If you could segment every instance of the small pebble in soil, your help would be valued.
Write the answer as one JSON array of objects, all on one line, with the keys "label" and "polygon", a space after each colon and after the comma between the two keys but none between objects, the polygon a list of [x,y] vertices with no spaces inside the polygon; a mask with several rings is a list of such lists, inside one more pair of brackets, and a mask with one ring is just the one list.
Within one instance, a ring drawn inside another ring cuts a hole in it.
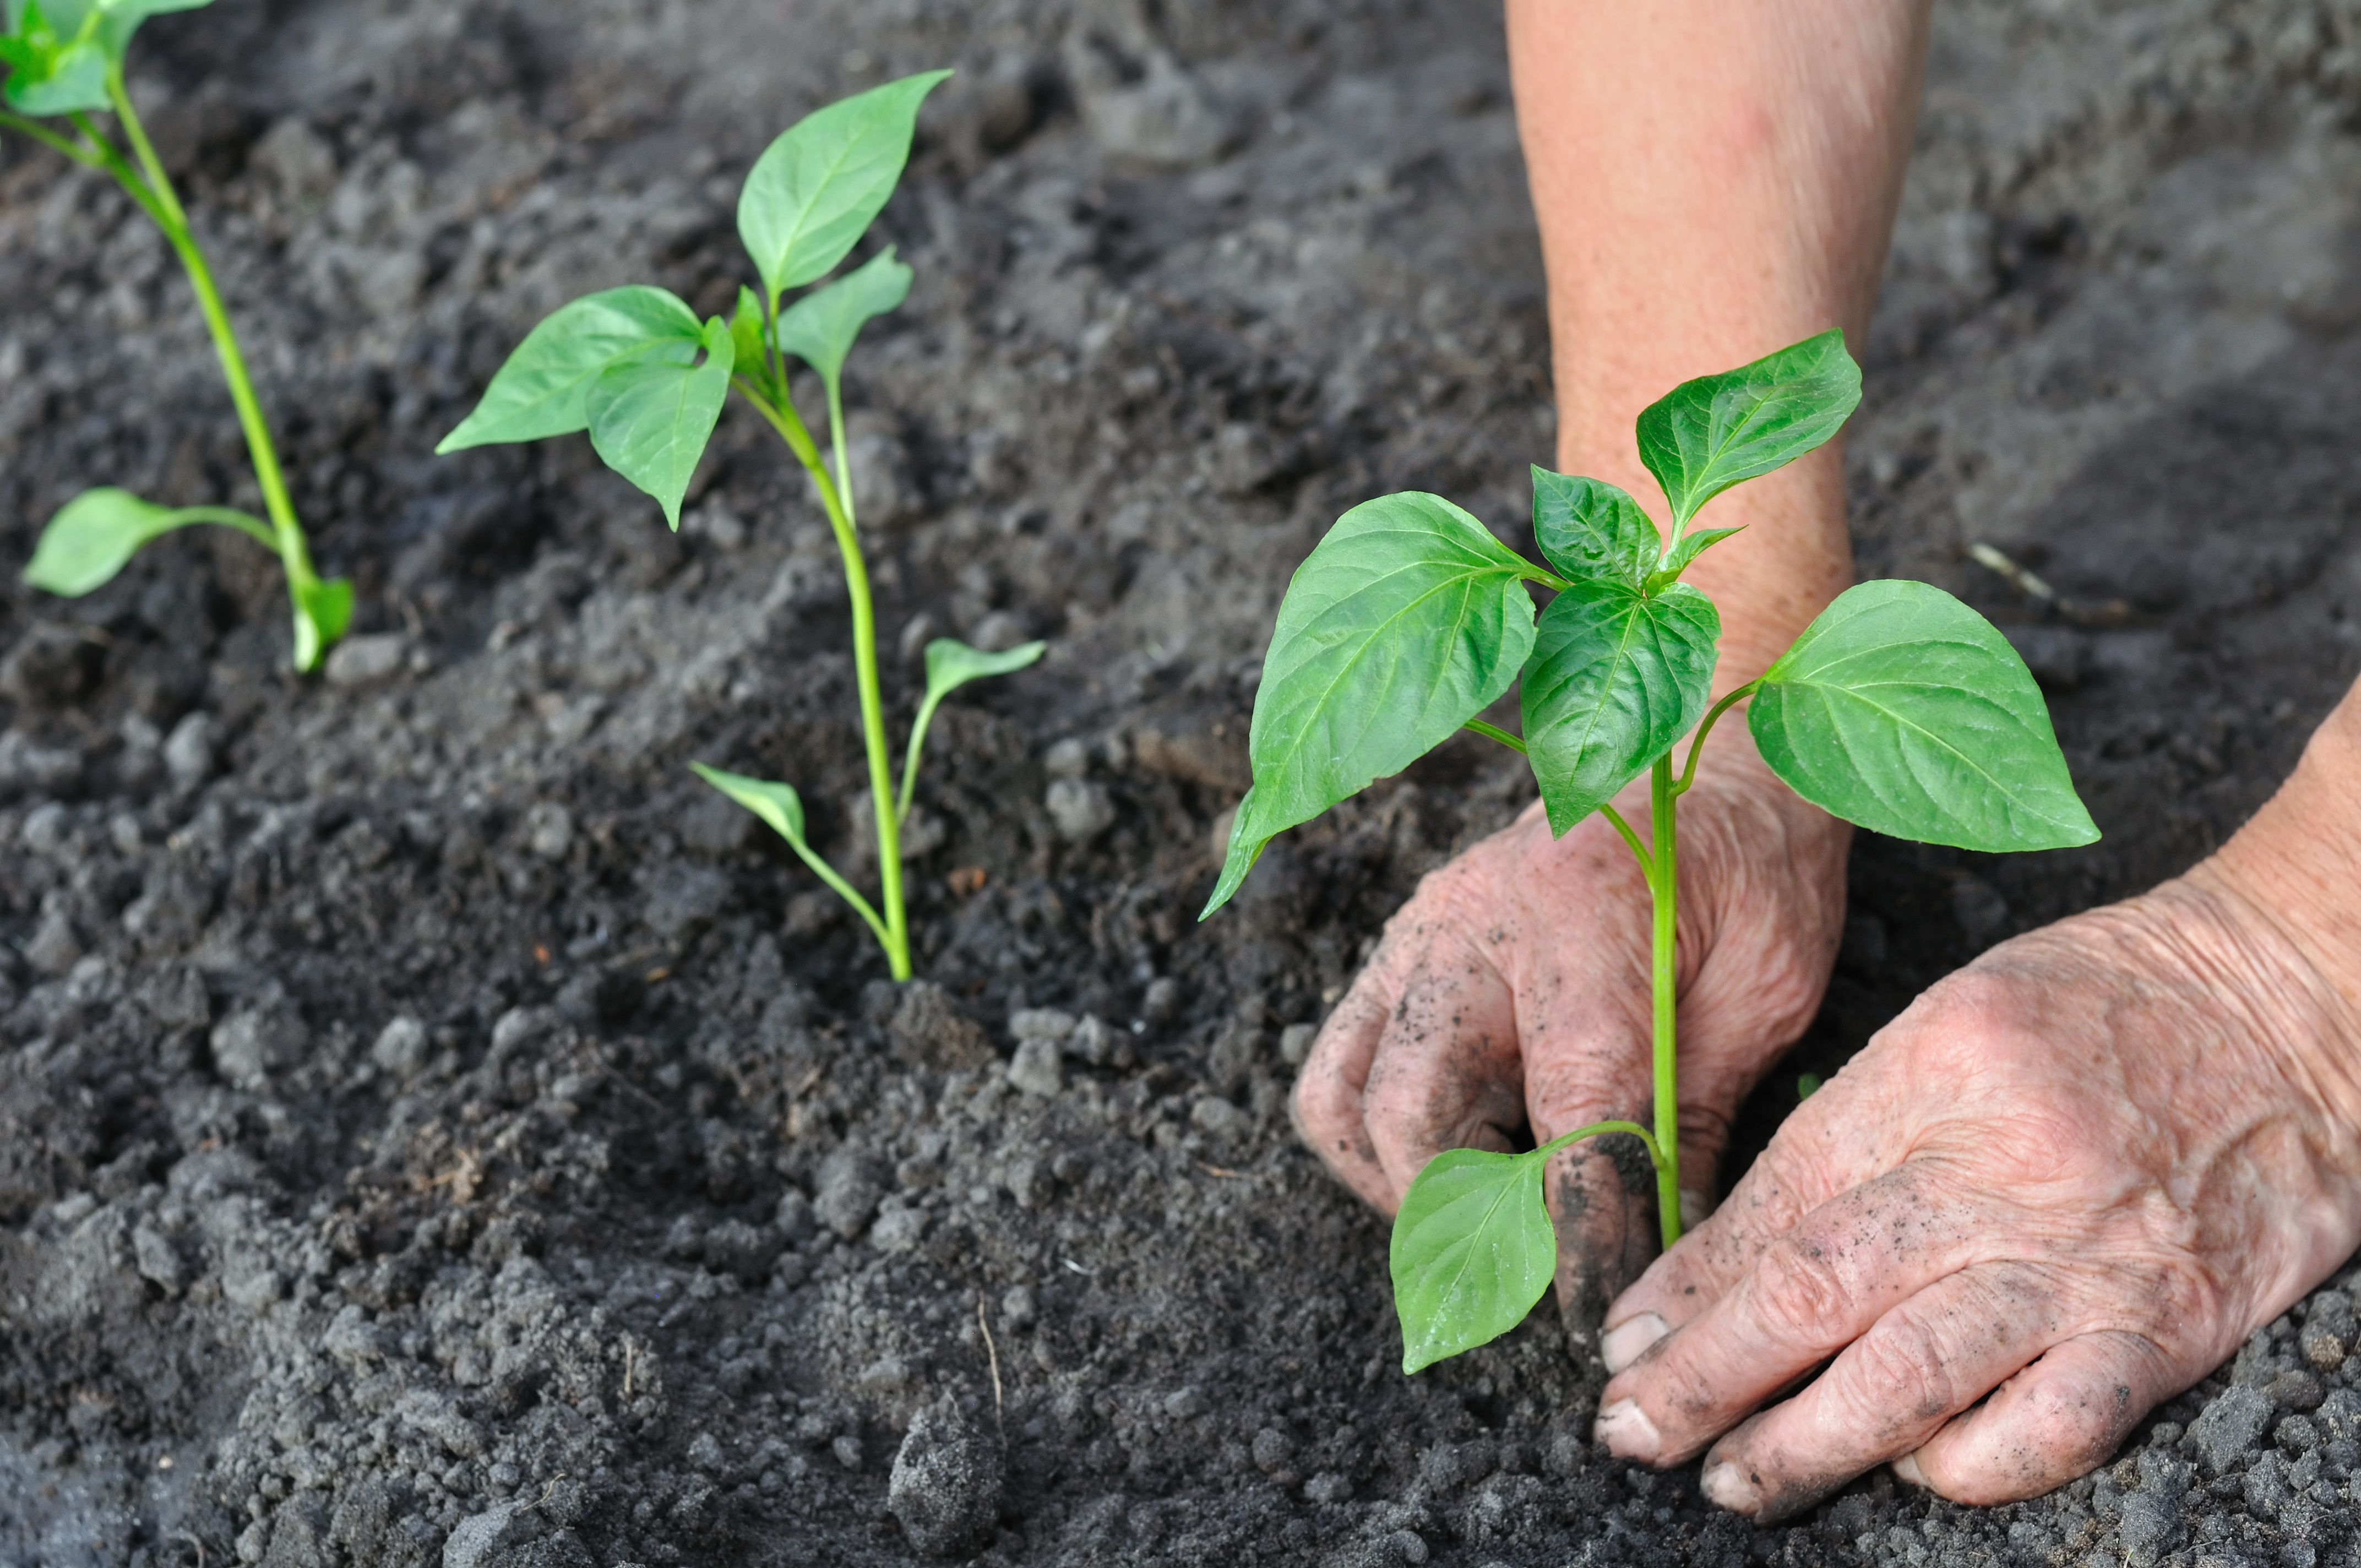
[{"label": "small pebble in soil", "polygon": [[996,1521],[1005,1476],[998,1440],[951,1407],[939,1406],[921,1410],[911,1423],[895,1457],[887,1491],[887,1507],[918,1551],[936,1557],[957,1554],[986,1540]]}]

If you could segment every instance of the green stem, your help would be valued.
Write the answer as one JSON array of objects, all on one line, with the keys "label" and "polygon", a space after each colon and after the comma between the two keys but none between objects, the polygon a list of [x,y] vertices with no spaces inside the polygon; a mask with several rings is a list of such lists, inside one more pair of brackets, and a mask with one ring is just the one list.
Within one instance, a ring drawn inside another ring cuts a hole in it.
[{"label": "green stem", "polygon": [[1462,728],[1497,741],[1520,754],[1526,754],[1527,749],[1521,739],[1480,719],[1466,720]]},{"label": "green stem", "polygon": [[1729,693],[1712,707],[1696,733],[1683,773],[1674,792],[1675,795],[1686,794],[1693,784],[1702,747],[1715,724],[1727,709],[1752,694],[1762,683],[1759,678]]},{"label": "green stem", "polygon": [[[134,174],[110,143],[93,136],[115,177],[150,212],[181,262],[205,320],[243,432],[285,573],[298,625],[298,669],[308,669],[324,651],[317,637],[305,639],[301,629],[310,626],[309,595],[319,584],[273,444],[233,328],[206,261],[191,231],[184,210],[131,102],[118,66],[107,71],[107,92],[145,180]],[[308,641],[312,658],[302,656]]]},{"label": "green stem", "polygon": [[884,719],[875,642],[874,615],[868,576],[850,515],[819,458],[816,444],[794,408],[784,397],[774,404],[741,378],[737,388],[774,427],[808,472],[815,484],[840,552],[851,605],[856,677],[874,817],[884,928],[881,936],[894,980],[908,980],[912,971],[899,849],[899,822]]},{"label": "green stem", "polygon": [[1662,1242],[1666,1250],[1680,1239],[1682,1229],[1679,1199],[1678,1104],[1676,1077],[1676,906],[1675,789],[1669,751],[1653,763],[1651,773],[1651,806],[1653,850],[1648,868],[1653,905],[1653,1053],[1656,1166]]},{"label": "green stem", "polygon": [[273,532],[266,522],[238,509],[213,506],[195,506],[172,510],[170,515],[180,522],[208,523],[230,527],[247,534],[268,548],[277,548]]},{"label": "green stem", "polygon": [[1612,1133],[1624,1133],[1637,1137],[1645,1146],[1653,1163],[1662,1166],[1657,1139],[1644,1127],[1628,1121],[1611,1120],[1584,1126],[1554,1138],[1532,1151],[1533,1157],[1543,1157],[1584,1138]]},{"label": "green stem", "polygon": [[930,721],[944,694],[931,691],[923,699],[913,724],[906,749],[905,765],[895,815],[897,825],[906,820],[912,804],[924,739]]},{"label": "green stem", "polygon": [[31,118],[0,111],[0,129],[14,129],[38,141],[74,161],[93,168],[104,167],[105,159],[94,148],[79,144],[50,130]]},{"label": "green stem", "polygon": [[1652,892],[1653,888],[1653,861],[1647,849],[1629,823],[1610,803],[1602,803],[1598,809],[1619,833],[1634,854],[1650,882]]},{"label": "green stem", "polygon": [[832,377],[825,384],[837,484],[848,525],[857,530],[857,521],[852,477],[848,460],[840,385]]}]

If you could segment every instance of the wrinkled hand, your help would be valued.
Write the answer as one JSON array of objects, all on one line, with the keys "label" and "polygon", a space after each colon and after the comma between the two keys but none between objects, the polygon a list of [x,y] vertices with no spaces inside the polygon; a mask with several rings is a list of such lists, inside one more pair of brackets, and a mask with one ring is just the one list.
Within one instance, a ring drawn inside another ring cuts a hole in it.
[{"label": "wrinkled hand", "polygon": [[2104,1462],[2147,1410],[2196,1381],[2340,1263],[2361,1238],[2361,1146],[2356,1146],[2355,1013],[2281,918],[2287,905],[2212,863],[2146,896],[2009,941],[1929,991],[1794,1114],[1715,1215],[1659,1260],[1611,1310],[1598,1436],[1619,1455],[1670,1465],[1708,1450],[1702,1486],[1712,1500],[1763,1521],[1792,1514],[1876,1464],[1958,1502],[1988,1503],[2036,1496]]},{"label": "wrinkled hand", "polygon": [[[1378,952],[1324,1026],[1295,1089],[1294,1112],[1301,1135],[1359,1195],[1389,1214],[1426,1160],[1448,1147],[1510,1148],[1510,1132],[1528,1124],[1536,1141],[1605,1118],[1651,1124],[1650,895],[1631,851],[1598,815],[1554,842],[1539,806],[1432,876],[1389,924]],[[1841,933],[1847,828],[1791,795],[1760,762],[1740,726],[1713,739],[1679,810],[1680,1081],[1684,1207],[1702,1212],[1731,1121],[1745,1095],[1813,1017]],[[1558,1295],[1576,1332],[1595,1330],[1606,1304],[1657,1252],[1653,1174],[1635,1138],[1586,1141],[1554,1157],[1546,1185],[1559,1235]],[[1645,780],[1617,801],[1627,820],[1646,834]]]}]

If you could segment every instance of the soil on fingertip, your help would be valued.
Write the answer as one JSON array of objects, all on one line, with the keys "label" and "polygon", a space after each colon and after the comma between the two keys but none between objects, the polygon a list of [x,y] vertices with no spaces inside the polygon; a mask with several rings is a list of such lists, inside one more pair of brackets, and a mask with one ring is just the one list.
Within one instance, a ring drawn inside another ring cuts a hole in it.
[{"label": "soil on fingertip", "polygon": [[[292,679],[275,565],[238,537],[173,536],[86,600],[0,592],[0,1563],[56,1564],[1279,1563],[1619,1564],[2351,1562],[2361,1422],[2351,1295],[2323,1288],[2146,1424],[2112,1466],[2037,1503],[1963,1510],[1866,1478],[1786,1526],[1757,1530],[1589,1442],[1598,1374],[1549,1311],[1498,1343],[1405,1380],[1386,1281],[1386,1233],[1291,1137],[1284,1101],[1302,1045],[1416,881],[1531,799],[1515,758],[1455,745],[1274,845],[1235,906],[1201,927],[1271,614],[1290,570],[1345,506],[1397,488],[1441,491],[1525,543],[1526,466],[1553,450],[1543,283],[1495,16],[1426,0],[1048,2],[225,0],[146,26],[132,76],[220,272],[323,565],[358,585],[357,637],[324,680]],[[1750,1105],[1736,1160],[1922,987],[1993,942],[2185,869],[2266,798],[2360,664],[2360,15],[2342,0],[2169,0],[2134,8],[1966,0],[1938,8],[1927,104],[1847,462],[1863,572],[1931,579],[2001,621],[2040,680],[2103,841],[2081,851],[2000,859],[1861,839],[1838,973],[1812,1032]],[[908,713],[928,636],[1051,644],[1034,670],[961,691],[939,717],[910,837],[920,984],[892,986],[864,930],[752,820],[686,773],[690,757],[797,784],[822,850],[857,865],[863,778],[834,546],[797,471],[742,410],[726,415],[677,536],[579,440],[430,457],[523,332],[577,293],[645,280],[720,312],[744,275],[731,214],[742,172],[777,128],[853,87],[955,64],[876,235],[917,269],[909,304],[869,331],[847,381],[895,712]],[[173,503],[254,501],[209,345],[167,248],[104,181],[0,137],[0,558],[82,487],[114,482]],[[1984,542],[2072,602],[2033,601],[1964,554]]]}]

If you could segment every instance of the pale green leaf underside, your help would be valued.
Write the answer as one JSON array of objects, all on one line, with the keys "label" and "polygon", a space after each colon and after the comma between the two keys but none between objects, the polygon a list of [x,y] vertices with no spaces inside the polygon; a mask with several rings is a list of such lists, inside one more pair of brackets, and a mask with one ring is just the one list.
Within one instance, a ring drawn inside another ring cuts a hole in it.
[{"label": "pale green leaf underside", "polygon": [[755,162],[741,190],[737,216],[741,240],[774,302],[785,291],[822,278],[841,261],[884,205],[907,161],[920,103],[950,71],[939,70],[900,79],[818,109],[776,137]]},{"label": "pale green leaf underside", "polygon": [[1950,595],[1922,582],[1880,581],[1860,585],[1840,596],[1772,666],[1750,706],[1749,725],[1763,758],[1797,794],[1846,820],[1894,837],[1987,851],[2028,850],[2087,844],[2100,836],[2074,789],[2037,686],[2019,656],[1996,629]]},{"label": "pale green leaf underside", "polygon": [[700,339],[699,323],[688,306],[668,291],[652,287],[630,286],[590,294],[565,305],[537,324],[494,377],[475,411],[434,448],[438,455],[483,444],[528,441],[588,429],[590,389],[609,368],[644,356],[685,365],[692,360]]},{"label": "pale green leaf underside", "polygon": [[952,638],[939,638],[928,641],[925,651],[926,684],[923,700],[931,704],[969,681],[1013,673],[1035,663],[1042,655],[1048,644],[1036,641],[997,652],[983,651]]},{"label": "pale green leaf underside", "polygon": [[865,323],[897,308],[907,296],[913,279],[913,269],[896,259],[894,248],[890,247],[851,273],[802,297],[780,316],[777,330],[780,347],[802,359],[819,374],[831,390],[837,387],[843,365]]},{"label": "pale green leaf underside", "polygon": [[1719,615],[1706,595],[1678,583],[1650,598],[1615,581],[1575,583],[1556,598],[1541,618],[1534,654],[1524,670],[1521,688],[1523,738],[1554,835],[1564,835],[1663,754],[1700,718],[1709,698],[1719,632]]},{"label": "pale green leaf underside", "polygon": [[206,519],[159,506],[121,488],[102,487],[82,491],[60,510],[48,523],[22,576],[27,585],[60,597],[79,597],[92,592],[114,577],[143,544],[165,533]]},{"label": "pale green leaf underside", "polygon": [[716,316],[704,331],[705,361],[694,367],[653,354],[629,357],[605,370],[591,386],[588,404],[589,433],[594,447],[609,467],[659,501],[670,527],[677,530],[682,499],[726,400],[735,349],[728,324]]},{"label": "pale green leaf underside", "polygon": [[1557,474],[1535,466],[1532,471],[1533,497],[1532,520],[1536,543],[1543,554],[1560,573],[1576,580],[1609,576],[1637,587],[1657,565],[1663,544],[1656,527],[1634,499],[1619,487],[1592,478]]},{"label": "pale green leaf underside", "polygon": [[1636,430],[1642,460],[1661,483],[1673,510],[1676,532],[1711,498],[1738,483],[1772,471],[1822,444],[1838,432],[1861,399],[1860,371],[1843,346],[1842,332],[1833,329],[1734,370],[1686,382],[1642,412]]},{"label": "pale green leaf underside", "polygon": [[1257,696],[1249,742],[1253,784],[1237,808],[1224,868],[1203,914],[1209,915],[1234,894],[1268,839],[1407,765],[1447,738],[1507,689],[1534,643],[1533,608],[1521,580],[1532,568],[1466,512],[1436,496],[1409,491],[1367,501],[1345,513],[1295,573],[1280,607]]},{"label": "pale green leaf underside", "polygon": [[1405,1375],[1499,1337],[1520,1324],[1546,1290],[1556,1266],[1555,1236],[1543,1202],[1543,1157],[1455,1148],[1437,1156],[1412,1179],[1394,1223],[1389,1254],[1395,1301],[1403,1336]]}]

